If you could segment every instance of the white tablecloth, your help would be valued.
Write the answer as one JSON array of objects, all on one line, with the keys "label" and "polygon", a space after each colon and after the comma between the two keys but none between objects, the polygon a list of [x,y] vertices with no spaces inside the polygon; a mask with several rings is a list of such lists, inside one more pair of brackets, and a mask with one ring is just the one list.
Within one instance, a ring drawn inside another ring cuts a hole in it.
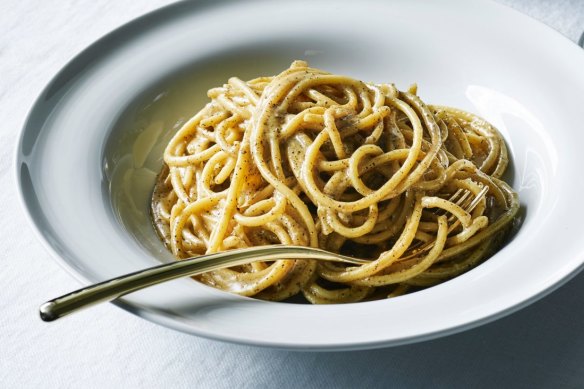
[{"label": "white tablecloth", "polygon": [[[169,0],[129,1],[78,1],[2,0],[0,7],[0,235],[2,244],[0,255],[0,388],[102,387],[178,388],[277,387],[584,387],[584,273],[544,299],[513,315],[473,330],[433,341],[372,351],[329,353],[289,352],[228,344],[185,335],[148,322],[108,304],[91,309],[51,324],[41,322],[36,311],[40,302],[77,288],[79,284],[55,263],[32,235],[16,197],[13,158],[17,135],[35,98],[53,75],[73,56],[102,35],[137,16],[166,4]],[[576,42],[584,28],[584,0],[499,0],[543,21]]]}]

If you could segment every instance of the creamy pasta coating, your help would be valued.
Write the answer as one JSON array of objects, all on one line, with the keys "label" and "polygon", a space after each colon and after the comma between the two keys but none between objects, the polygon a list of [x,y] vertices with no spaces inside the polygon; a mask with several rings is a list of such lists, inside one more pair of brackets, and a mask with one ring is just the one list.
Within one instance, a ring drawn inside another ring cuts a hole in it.
[{"label": "creamy pasta coating", "polygon": [[245,82],[233,76],[226,84],[208,91],[211,101],[178,131],[164,151],[164,164],[152,197],[152,216],[159,235],[177,259],[238,248],[274,244],[310,246],[372,260],[361,266],[293,258],[269,262],[260,262],[206,273],[196,278],[203,283],[241,295],[279,301],[299,294],[312,303],[343,303],[390,298],[441,283],[475,267],[500,248],[519,208],[518,196],[501,178],[508,164],[507,148],[499,132],[485,120],[459,109],[425,104],[417,95],[416,86],[401,92],[392,84],[371,84],[309,67],[305,61],[297,61],[277,76],[261,77]]}]

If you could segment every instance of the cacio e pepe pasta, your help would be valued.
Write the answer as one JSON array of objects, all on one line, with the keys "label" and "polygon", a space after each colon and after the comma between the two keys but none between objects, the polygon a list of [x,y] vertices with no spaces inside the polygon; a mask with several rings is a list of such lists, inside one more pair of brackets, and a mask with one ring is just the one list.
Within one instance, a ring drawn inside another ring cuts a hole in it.
[{"label": "cacio e pepe pasta", "polygon": [[517,194],[501,179],[509,160],[504,140],[493,126],[473,114],[449,107],[427,105],[417,95],[415,86],[400,92],[394,85],[367,83],[309,67],[305,61],[296,61],[278,76],[257,78],[247,82],[234,78],[207,93],[211,101],[176,133],[164,151],[164,165],[152,197],[152,215],[158,232],[177,259],[238,248],[274,244],[310,246],[372,260],[368,264],[352,265],[291,258],[270,262],[261,262],[210,272],[197,277],[201,282],[234,293],[271,300],[283,300],[301,293],[310,303],[342,303],[393,297],[443,282],[483,262],[501,246],[519,207]]}]

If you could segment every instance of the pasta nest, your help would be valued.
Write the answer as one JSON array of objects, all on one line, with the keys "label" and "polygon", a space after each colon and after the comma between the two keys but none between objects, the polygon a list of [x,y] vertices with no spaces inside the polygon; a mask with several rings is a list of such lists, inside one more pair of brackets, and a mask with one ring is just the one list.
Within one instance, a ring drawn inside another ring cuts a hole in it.
[{"label": "pasta nest", "polygon": [[[481,118],[458,109],[425,104],[416,94],[416,86],[401,92],[392,84],[372,84],[310,68],[306,62],[294,61],[290,68],[273,77],[260,77],[246,82],[234,77],[222,86],[208,91],[211,101],[177,132],[164,151],[164,167],[159,176],[152,200],[153,218],[159,234],[178,259],[225,250],[271,244],[284,244],[310,246],[372,260],[360,266],[295,259],[261,262],[199,275],[199,281],[230,292],[271,300],[283,300],[298,294],[313,303],[340,303],[393,297],[443,282],[479,264],[501,247],[519,207],[517,195],[501,178],[508,164],[507,148],[498,130]],[[459,201],[461,195],[479,198],[472,211]],[[487,196],[480,196],[483,188],[488,188]]]}]

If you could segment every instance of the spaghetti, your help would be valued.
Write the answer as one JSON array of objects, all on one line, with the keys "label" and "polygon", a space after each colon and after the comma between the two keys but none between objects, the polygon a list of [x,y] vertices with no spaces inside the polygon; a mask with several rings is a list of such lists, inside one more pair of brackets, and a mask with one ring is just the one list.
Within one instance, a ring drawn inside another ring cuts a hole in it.
[{"label": "spaghetti", "polygon": [[[152,199],[153,219],[158,232],[177,259],[225,250],[270,244],[305,245],[370,259],[371,263],[359,266],[294,259],[260,262],[199,275],[200,282],[234,293],[270,300],[283,300],[300,293],[311,303],[340,303],[393,297],[448,280],[479,264],[499,249],[519,206],[517,195],[501,178],[509,161],[506,146],[499,132],[484,120],[455,108],[427,105],[417,96],[415,86],[408,91],[398,91],[392,84],[370,84],[308,67],[304,61],[294,61],[289,69],[274,77],[260,77],[247,82],[234,78],[207,93],[212,101],[185,124],[170,141],[164,153],[165,166],[159,176]],[[478,198],[472,211],[467,206],[471,198]]]}]

